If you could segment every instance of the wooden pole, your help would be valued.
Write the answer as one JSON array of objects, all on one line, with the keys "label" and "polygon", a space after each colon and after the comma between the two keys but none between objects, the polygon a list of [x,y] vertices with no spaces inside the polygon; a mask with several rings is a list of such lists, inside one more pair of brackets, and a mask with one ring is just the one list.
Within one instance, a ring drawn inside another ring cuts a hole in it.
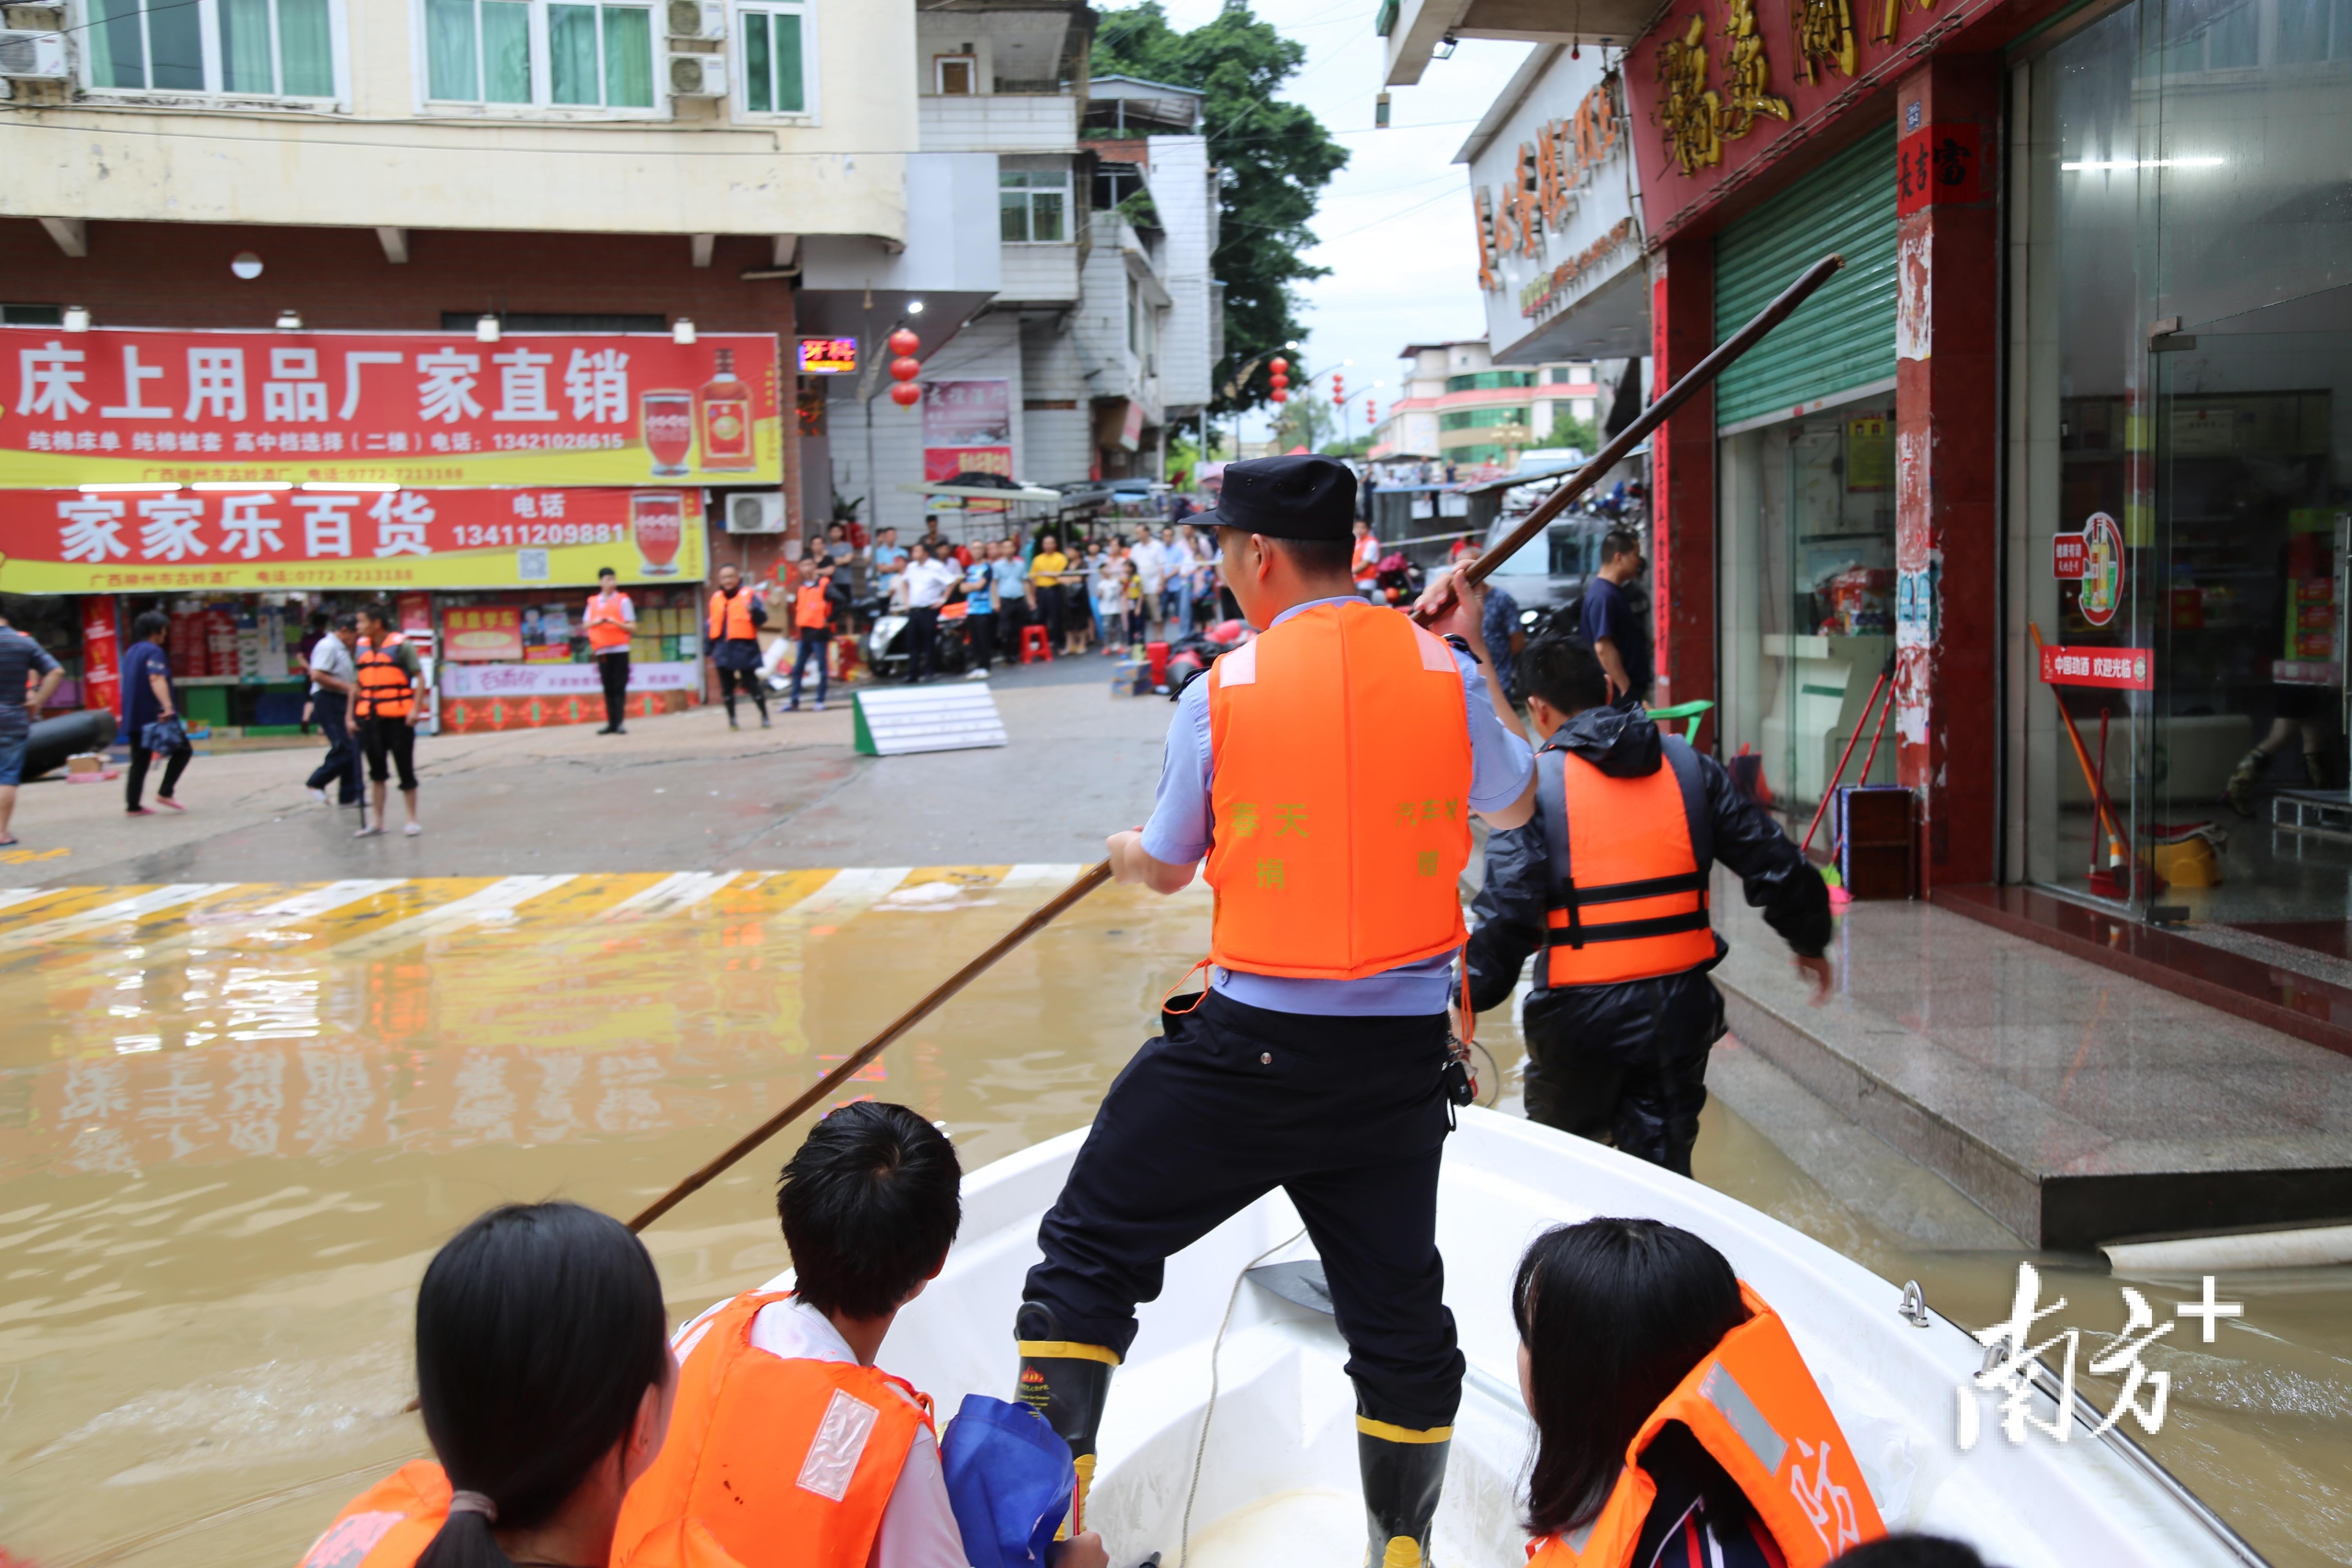
[{"label": "wooden pole", "polygon": [[1011,952],[1112,878],[1108,860],[1093,867],[926,995],[816,1083],[697,1172],[686,1178],[629,1222],[631,1232],[640,1232],[742,1159],[839,1088],[888,1047]]},{"label": "wooden pole", "polygon": [[[1522,547],[1539,535],[1558,515],[1593,487],[1675,411],[1794,311],[1843,267],[1843,257],[1833,253],[1815,262],[1759,313],[1648,405],[1640,416],[1547,499],[1505,539],[1483,552],[1454,581],[1475,584],[1483,581]],[[1416,606],[1415,617],[1425,624],[1445,612],[1451,602],[1451,595],[1424,613]]]}]

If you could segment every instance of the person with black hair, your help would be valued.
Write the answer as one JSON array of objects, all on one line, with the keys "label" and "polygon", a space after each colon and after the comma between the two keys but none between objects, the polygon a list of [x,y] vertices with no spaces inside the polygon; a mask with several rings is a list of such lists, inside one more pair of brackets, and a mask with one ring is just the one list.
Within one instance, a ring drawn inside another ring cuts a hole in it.
[{"label": "person with black hair", "polygon": [[1426,1563],[1464,1369],[1434,1234],[1439,1163],[1452,1121],[1445,996],[1464,931],[1457,885],[1471,851],[1471,816],[1509,827],[1533,811],[1530,751],[1489,672],[1475,587],[1424,631],[1405,615],[1363,602],[1351,579],[1355,478],[1331,458],[1295,456],[1230,464],[1214,512],[1223,579],[1259,636],[1221,657],[1179,697],[1150,821],[1107,842],[1117,879],[1173,894],[1202,868],[1217,893],[1203,994],[1163,1007],[1160,1031],[1114,1082],[1038,1238],[1044,1259],[1028,1274],[1015,1323],[1024,1394],[1038,1393],[1087,1484],[1112,1372],[1136,1339],[1136,1306],[1160,1295],[1166,1259],[1274,1188],[1288,1193],[1324,1259],[1354,1388],[1370,1563],[1408,1568]]},{"label": "person with black hair", "polygon": [[388,788],[395,770],[405,812],[404,835],[415,837],[423,832],[418,817],[418,779],[415,770],[415,729],[424,717],[424,679],[420,657],[403,633],[394,630],[393,610],[380,601],[362,606],[358,613],[359,641],[354,657],[356,691],[352,707],[370,784],[371,800],[362,816],[373,816],[353,835],[362,838],[385,833]]},{"label": "person with black hair", "polygon": [[1525,1524],[1534,1539],[1528,1568],[1824,1568],[1838,1552],[1885,1533],[1850,1445],[1781,1321],[1704,1238],[1654,1218],[1598,1218],[1546,1231],[1524,1253],[1511,1289],[1522,1397],[1538,1430]]},{"label": "person with black hair", "polygon": [[177,696],[164,644],[170,633],[170,617],[159,609],[148,609],[135,618],[132,629],[135,639],[126,654],[120,679],[125,704],[124,730],[130,744],[125,789],[128,816],[153,815],[142,800],[152,760],[162,757],[165,766],[155,795],[157,805],[173,811],[185,811],[174,793],[194,752],[177,712]]},{"label": "person with black hair", "polygon": [[1677,737],[1663,735],[1636,698],[1611,701],[1612,680],[1590,645],[1574,637],[1542,637],[1520,656],[1520,678],[1536,731],[1547,738],[1536,759],[1538,809],[1526,824],[1491,836],[1465,960],[1471,1005],[1481,1012],[1507,1003],[1531,952],[1539,956],[1523,1015],[1527,1115],[1689,1175],[1710,1046],[1726,1033],[1722,1000],[1707,975],[1729,948],[1712,930],[1708,910],[1710,872],[1718,861],[1741,879],[1748,900],[1789,944],[1819,1004],[1833,978],[1824,950],[1832,931],[1826,886],[1804,856],[1760,807],[1736,790],[1722,765]]},{"label": "person with black hair", "polygon": [[[415,1355],[421,1416],[437,1461],[415,1460],[352,1501],[304,1555],[300,1568],[604,1568],[625,1492],[652,1465],[666,1438],[675,1383],[660,1279],[643,1245],[618,1220],[576,1205],[553,1202],[500,1206],[475,1219],[440,1249],[426,1270],[416,1300]],[[681,1521],[669,1542],[669,1560],[690,1568],[735,1568],[706,1530]]]},{"label": "person with black hair", "polygon": [[[706,1311],[677,1332],[681,1385],[672,1442],[626,1501],[614,1540],[614,1568],[676,1568],[666,1552],[679,1520],[696,1520],[748,1568],[964,1568],[967,1559],[944,1479],[928,1397],[874,1364],[897,1313],[940,1274],[961,1221],[961,1165],[947,1136],[904,1105],[854,1100],[820,1120],[782,1170],[777,1205],[795,1272],[791,1293],[747,1292]],[[1059,1543],[1050,1568],[1108,1568],[1099,1536],[1087,1532]]]},{"label": "person with black hair", "polygon": [[1829,1568],[1987,1568],[1982,1557],[1969,1545],[1948,1538],[1913,1533],[1892,1534],[1853,1548],[1834,1560]]}]

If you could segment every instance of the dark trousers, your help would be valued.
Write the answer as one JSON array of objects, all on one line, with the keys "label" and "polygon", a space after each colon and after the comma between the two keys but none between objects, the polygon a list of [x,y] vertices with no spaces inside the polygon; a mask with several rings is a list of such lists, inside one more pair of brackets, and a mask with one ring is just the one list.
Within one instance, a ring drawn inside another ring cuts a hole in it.
[{"label": "dark trousers", "polygon": [[1704,1079],[1710,1047],[1725,1032],[1719,994],[1703,975],[1688,975],[1605,989],[1641,994],[1633,1006],[1657,1023],[1635,1049],[1596,1049],[1594,1040],[1609,1038],[1610,1031],[1593,1027],[1587,997],[1567,989],[1531,997],[1522,1016],[1527,1055],[1523,1076],[1524,1102],[1529,1119],[1593,1141],[1612,1143],[1620,1151],[1688,1177],[1701,1112],[1707,1099]]},{"label": "dark trousers", "polygon": [[796,707],[801,699],[804,670],[814,656],[817,677],[816,701],[821,704],[825,700],[828,688],[828,659],[832,635],[826,630],[799,632],[789,700]]},{"label": "dark trousers", "polygon": [[1057,648],[1063,641],[1065,615],[1065,588],[1058,584],[1033,584],[1035,606],[1035,620],[1046,627],[1051,644]]},{"label": "dark trousers", "polygon": [[625,725],[626,693],[630,669],[630,654],[625,646],[615,651],[600,653],[595,656],[602,688],[608,729],[618,731]]},{"label": "dark trousers", "polygon": [[996,650],[996,617],[992,612],[971,612],[966,616],[966,630],[972,663],[979,668],[984,670],[991,668]]},{"label": "dark trousers", "polygon": [[404,793],[414,793],[418,786],[414,763],[415,729],[406,717],[392,718],[364,718],[360,724],[360,738],[370,780],[381,784],[388,781],[396,768],[399,789]]},{"label": "dark trousers", "polygon": [[[153,754],[135,739],[131,750],[126,784],[127,809],[136,810],[142,805],[144,784]],[[193,756],[192,746],[183,746],[168,753],[157,793],[160,798],[169,799],[174,796],[176,785]]]},{"label": "dark trousers", "polygon": [[908,650],[907,681],[913,683],[936,671],[939,616],[939,606],[909,607],[908,626]]},{"label": "dark trousers", "polygon": [[761,679],[761,672],[756,664],[751,668],[718,667],[719,682],[722,700],[731,721],[737,716],[736,698],[738,688],[751,699],[763,721],[768,717],[764,687]]},{"label": "dark trousers", "polygon": [[326,756],[307,780],[307,787],[315,790],[324,789],[330,782],[338,782],[338,802],[349,805],[360,798],[362,792],[360,757],[347,722],[348,697],[343,693],[320,689],[312,698],[314,717],[330,744]]},{"label": "dark trousers", "polygon": [[1024,1297],[1052,1310],[1063,1338],[1126,1352],[1136,1336],[1135,1305],[1160,1296],[1164,1260],[1278,1185],[1295,1204],[1322,1259],[1365,1415],[1420,1430],[1452,1422],[1465,1363],[1443,1296],[1443,1265],[1434,1237],[1438,1167],[1451,1117],[1439,1088],[1447,1037],[1444,1016],[1325,1018],[1257,1009],[1213,992],[1190,1014],[1162,1013],[1162,1036],[1148,1042],[1112,1083],[1059,1198],[1039,1227],[1044,1259],[1028,1273]]}]

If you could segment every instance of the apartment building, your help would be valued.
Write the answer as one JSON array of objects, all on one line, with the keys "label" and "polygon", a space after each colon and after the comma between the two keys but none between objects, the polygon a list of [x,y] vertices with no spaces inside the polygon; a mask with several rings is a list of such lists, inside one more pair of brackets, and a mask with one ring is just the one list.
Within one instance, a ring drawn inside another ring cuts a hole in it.
[{"label": "apartment building", "polygon": [[[802,334],[845,316],[838,292],[798,288],[812,259],[840,272],[908,253],[929,257],[945,307],[921,330],[942,338],[994,287],[994,213],[984,196],[957,205],[958,165],[919,151],[913,5],[848,0],[685,0],[620,5],[522,0],[200,0],[180,6],[74,0],[9,7],[0,159],[0,593],[30,595],[77,667],[76,696],[104,697],[115,637],[139,609],[163,607],[220,653],[194,678],[218,684],[209,717],[236,728],[289,719],[281,626],[364,596],[396,595],[405,625],[442,656],[441,718],[451,726],[562,721],[594,672],[562,661],[581,593],[608,563],[633,585],[645,620],[635,692],[652,704],[691,699],[698,582],[722,560],[763,576],[801,522],[795,390]],[[877,309],[898,300],[877,275]]]},{"label": "apartment building", "polygon": [[[833,490],[880,525],[919,529],[928,515],[961,510],[921,490],[961,473],[987,473],[1044,486],[1163,473],[1167,430],[1206,406],[1223,311],[1209,268],[1218,211],[1196,93],[1165,85],[1087,77],[1093,12],[1060,0],[954,0],[919,14],[913,63],[921,157],[970,161],[972,173],[958,178],[957,200],[994,193],[994,287],[983,302],[960,304],[961,327],[924,362],[920,405],[904,410],[878,396],[880,383],[841,377],[829,382],[824,405]],[[923,264],[911,243],[900,264]]]},{"label": "apartment building", "polygon": [[1515,466],[1519,452],[1528,448],[1591,444],[1588,433],[1603,410],[1595,365],[1586,362],[1562,362],[1527,366],[1497,365],[1485,339],[1406,345],[1402,392],[1378,424],[1368,457],[1372,461],[1436,460],[1465,469],[1504,472]]}]

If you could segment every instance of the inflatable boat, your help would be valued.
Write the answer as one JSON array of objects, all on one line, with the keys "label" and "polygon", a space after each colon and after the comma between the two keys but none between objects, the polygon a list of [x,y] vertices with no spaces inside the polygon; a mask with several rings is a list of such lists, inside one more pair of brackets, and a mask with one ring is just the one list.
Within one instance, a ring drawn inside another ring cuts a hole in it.
[{"label": "inflatable boat", "polygon": [[[1446,1149],[1438,1216],[1447,1286],[1469,1366],[1432,1555],[1439,1568],[1516,1568],[1526,1560],[1517,1505],[1533,1433],[1517,1389],[1508,1288],[1523,1247],[1544,1228],[1600,1215],[1654,1216],[1705,1237],[1783,1318],[1838,1417],[1888,1527],[1961,1538],[2004,1568],[2257,1564],[2263,1560],[2120,1431],[2093,1436],[2099,1415],[2080,1404],[2069,1443],[2032,1431],[2016,1447],[2002,1435],[1989,1394],[1980,1438],[1964,1453],[1957,1437],[1959,1393],[1986,1363],[1986,1349],[1923,1300],[1774,1219],[1712,1190],[1600,1146],[1507,1115],[1467,1109]],[[1088,1514],[1119,1568],[1158,1552],[1167,1568],[1357,1568],[1365,1552],[1351,1388],[1311,1247],[1287,1199],[1274,1193],[1169,1261],[1163,1297],[1140,1308],[1140,1334],[1112,1384]],[[1084,1133],[1073,1131],[968,1176],[961,1234],[940,1277],[898,1317],[881,1362],[933,1396],[943,1420],[967,1392],[1009,1396],[1016,1364],[1011,1326],[1042,1215],[1056,1197]],[[2056,1382],[2035,1372],[2034,1415],[2054,1421]]]}]

